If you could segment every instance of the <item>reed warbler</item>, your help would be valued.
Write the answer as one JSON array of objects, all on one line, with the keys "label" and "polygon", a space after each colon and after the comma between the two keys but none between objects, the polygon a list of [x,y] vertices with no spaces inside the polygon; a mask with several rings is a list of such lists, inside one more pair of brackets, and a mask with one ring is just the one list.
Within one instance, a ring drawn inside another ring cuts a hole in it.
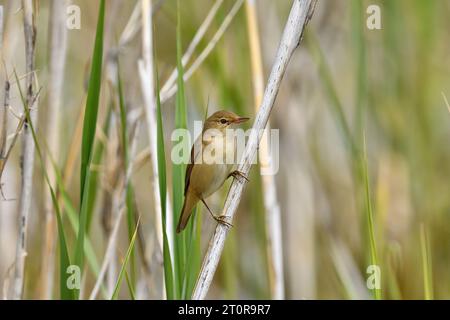
[{"label": "reed warbler", "polygon": [[[230,226],[231,224],[226,222],[223,215],[216,216],[212,212],[204,200],[217,191],[229,177],[242,178],[247,179],[242,173],[236,170],[233,171],[234,162],[227,161],[231,153],[235,159],[236,153],[236,137],[233,135],[227,135],[227,129],[234,129],[240,124],[250,119],[246,117],[241,117],[232,112],[223,110],[216,112],[206,119],[202,132],[197,139],[192,147],[191,152],[190,162],[187,166],[185,180],[184,202],[176,231],[181,232],[186,226],[192,213],[193,208],[200,201],[204,204],[208,211],[217,222]],[[212,153],[215,160],[219,159],[224,161],[209,161]]]}]

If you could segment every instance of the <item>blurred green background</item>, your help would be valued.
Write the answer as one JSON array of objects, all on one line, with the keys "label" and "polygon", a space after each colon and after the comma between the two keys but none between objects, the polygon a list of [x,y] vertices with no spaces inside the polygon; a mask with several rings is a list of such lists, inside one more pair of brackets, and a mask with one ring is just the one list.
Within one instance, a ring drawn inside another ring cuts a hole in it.
[{"label": "blurred green background", "polygon": [[[369,298],[372,294],[366,285],[368,265],[372,264],[370,235],[372,231],[381,273],[381,298],[388,299],[450,299],[450,116],[444,97],[450,98],[450,2],[440,0],[398,0],[392,1],[320,0],[301,44],[291,60],[270,118],[272,128],[280,130],[280,168],[275,177],[277,198],[281,211],[285,297],[289,299],[328,299]],[[221,109],[228,109],[245,116],[255,117],[250,48],[245,5],[242,6],[211,53],[185,84],[188,127],[192,129],[194,120],[202,120],[209,100],[209,113]],[[252,170],[208,298],[270,298],[265,218],[264,197],[258,165]],[[81,30],[69,30],[60,122],[58,162],[64,173],[79,119],[85,104],[98,10],[98,1],[72,0],[81,10]],[[163,261],[158,245],[153,203],[152,169],[149,163],[147,135],[144,122],[137,136],[136,163],[132,178],[135,211],[141,216],[141,229],[137,246],[137,298],[162,299]],[[113,57],[119,56],[124,97],[130,124],[144,107],[137,65],[142,49],[140,31],[118,50],[117,44],[137,2],[112,0],[106,3],[104,42],[104,67],[98,127],[103,128],[109,106],[117,102],[109,83],[107,68],[114,68]],[[89,236],[98,260],[102,261],[112,217],[116,215],[114,199],[124,173],[120,170],[119,115],[114,111],[107,136],[98,133],[97,139],[106,139],[104,155],[98,166],[99,180]],[[7,292],[10,267],[14,262],[18,223],[17,202],[20,192],[20,148],[17,144],[8,160],[1,182],[6,199],[0,202],[0,291]],[[42,299],[42,261],[45,224],[45,200],[47,189],[40,167],[36,164],[30,215],[24,298]],[[176,65],[177,1],[156,1],[154,16],[154,47],[159,80],[162,86]],[[292,1],[255,0],[265,81],[270,71]],[[2,1],[4,12],[1,82],[16,68],[20,76],[25,73],[23,29],[20,0]],[[45,142],[48,98],[50,1],[37,1],[37,25],[36,59],[37,77],[42,91],[39,106],[38,136]],[[182,47],[185,51],[215,0],[182,0],[180,4]],[[194,60],[208,44],[236,1],[224,0],[194,55]],[[175,98],[169,98],[162,106],[167,155],[170,151],[170,134],[174,128]],[[67,193],[75,204],[79,198],[79,161],[76,157],[73,177],[65,180]],[[381,10],[381,31],[366,28],[367,6],[377,4]],[[118,270],[128,247],[127,227],[123,219],[115,258]],[[204,253],[215,226],[207,212],[202,208],[202,248]],[[208,201],[216,213],[221,210],[230,182]],[[95,275],[88,269],[81,292],[87,297],[95,282]],[[18,114],[22,108],[17,88],[12,85],[11,106]],[[73,246],[76,237],[65,218],[69,246]],[[8,135],[15,131],[17,119],[9,112]],[[117,270],[112,270],[112,279],[106,279],[106,290],[111,290]],[[119,297],[129,299],[130,295],[124,284]],[[373,229],[367,227],[371,212],[373,217]],[[53,288],[52,298],[59,297]]]}]

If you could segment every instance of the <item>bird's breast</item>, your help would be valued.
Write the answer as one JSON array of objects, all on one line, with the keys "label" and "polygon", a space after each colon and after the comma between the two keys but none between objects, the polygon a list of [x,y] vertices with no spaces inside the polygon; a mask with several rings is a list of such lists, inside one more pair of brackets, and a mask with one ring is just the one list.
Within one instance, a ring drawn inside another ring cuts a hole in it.
[{"label": "bird's breast", "polygon": [[204,199],[208,197],[219,189],[225,181],[233,168],[236,148],[235,143],[235,139],[226,141],[225,137],[216,137],[208,144],[203,146],[202,154],[204,155],[200,162],[197,158],[191,174],[191,185],[199,196]]}]

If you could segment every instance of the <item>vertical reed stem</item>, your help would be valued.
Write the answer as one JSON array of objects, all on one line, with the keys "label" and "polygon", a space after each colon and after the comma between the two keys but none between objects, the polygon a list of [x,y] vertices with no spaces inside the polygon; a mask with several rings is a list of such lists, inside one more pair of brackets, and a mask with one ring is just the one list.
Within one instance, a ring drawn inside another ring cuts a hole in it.
[{"label": "vertical reed stem", "polygon": [[[45,164],[49,179],[53,189],[56,190],[56,175],[53,169],[52,158],[59,161],[60,129],[60,116],[62,101],[62,92],[64,80],[64,72],[66,57],[67,29],[65,25],[65,11],[68,1],[66,0],[53,0],[51,3],[50,32],[51,30],[50,41],[49,66],[50,70],[49,75],[49,82],[47,118],[46,133],[49,155],[47,155]],[[42,259],[43,258],[41,276],[42,281],[41,296],[44,299],[51,299],[55,272],[56,230],[56,224],[53,203],[50,192],[46,189],[45,198],[45,238]]]},{"label": "vertical reed stem", "polygon": [[[13,295],[14,299],[22,299],[24,282],[25,260],[27,254],[26,247],[28,218],[32,199],[32,187],[35,147],[30,129],[27,120],[24,125],[21,161],[22,176],[21,179],[21,190],[19,206],[19,225],[14,276]],[[36,37],[35,16],[33,10],[33,0],[22,0],[24,23],[25,46],[26,56],[26,103],[30,111],[31,121],[36,125],[38,99],[33,98],[34,93],[33,84],[35,76],[35,45]]]},{"label": "vertical reed stem", "polygon": [[[283,256],[280,209],[277,198],[275,179],[273,174],[268,174],[264,171],[270,170],[271,160],[267,136],[267,134],[262,137],[259,147],[260,170],[262,179],[262,187],[264,195],[264,202],[266,218],[267,252],[269,275],[269,281],[272,299],[284,299],[284,285]],[[257,17],[255,0],[247,0],[246,5],[247,25],[249,37],[253,83],[254,100],[256,113],[259,111],[264,91],[263,65],[261,55],[260,37],[259,32]],[[270,130],[270,122],[266,126],[266,130]]]}]

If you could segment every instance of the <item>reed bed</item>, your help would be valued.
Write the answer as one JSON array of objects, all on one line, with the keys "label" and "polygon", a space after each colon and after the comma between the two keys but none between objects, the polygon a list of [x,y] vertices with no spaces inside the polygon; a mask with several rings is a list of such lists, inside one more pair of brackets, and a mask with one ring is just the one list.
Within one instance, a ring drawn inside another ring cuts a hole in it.
[{"label": "reed bed", "polygon": [[[450,202],[449,193],[450,79],[448,34],[450,5],[441,1],[379,1],[382,29],[373,31],[366,26],[368,1],[318,1],[312,14],[315,1],[225,0],[47,1],[11,0],[0,3],[0,186],[0,296],[6,299],[189,299],[193,298],[354,299],[448,299],[450,295]],[[186,165],[171,162],[173,129],[193,130],[193,123],[222,108],[252,118],[248,127],[265,127],[270,117],[270,128],[279,130],[278,146],[252,136],[241,167],[250,181],[229,181],[207,201],[213,211],[233,217],[233,228],[217,225],[203,206],[198,205],[184,233],[174,233],[183,203]],[[285,25],[301,20],[289,15],[292,6],[300,17],[312,19],[292,44],[282,35]],[[272,156],[268,147],[277,147],[278,172],[271,176],[260,176],[265,162]],[[67,19],[75,19],[78,8],[81,15],[80,29],[68,28]],[[251,167],[249,162],[258,149],[261,162]],[[287,59],[278,48],[292,48]]]}]

